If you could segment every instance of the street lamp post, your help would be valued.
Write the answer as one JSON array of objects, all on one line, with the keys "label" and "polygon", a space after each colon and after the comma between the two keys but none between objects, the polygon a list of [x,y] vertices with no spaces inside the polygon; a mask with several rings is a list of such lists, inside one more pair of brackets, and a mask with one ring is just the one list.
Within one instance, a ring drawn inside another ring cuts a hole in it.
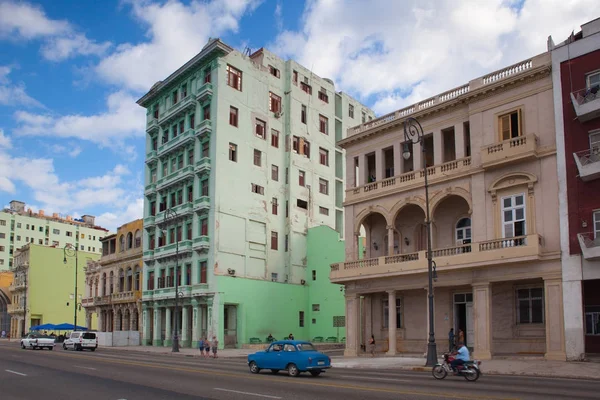
[{"label": "street lamp post", "polygon": [[179,316],[179,276],[178,271],[179,267],[178,262],[178,245],[179,239],[177,230],[178,226],[178,217],[176,212],[171,208],[170,208],[165,211],[165,220],[167,227],[171,222],[175,222],[175,233],[174,231],[176,248],[175,257],[176,260],[175,265],[174,277],[175,281],[175,291],[174,324],[172,346],[172,352],[179,352],[179,338],[178,334]]},{"label": "street lamp post", "polygon": [[431,224],[429,202],[428,174],[425,153],[426,150],[422,125],[414,118],[410,117],[404,121],[404,138],[405,140],[403,154],[403,158],[407,160],[411,157],[411,153],[408,147],[408,142],[415,144],[421,144],[423,155],[423,166],[425,193],[426,211],[427,256],[428,266],[428,298],[429,320],[429,333],[426,366],[434,366],[437,362],[437,354],[434,330],[434,305],[433,282],[436,277],[435,263],[432,259],[431,234]]},{"label": "street lamp post", "polygon": [[64,248],[64,257],[63,261],[66,266],[67,262],[67,257],[75,257],[75,275],[74,296],[74,326],[73,331],[77,331],[77,325],[78,289],[78,248],[69,243],[67,243]]}]

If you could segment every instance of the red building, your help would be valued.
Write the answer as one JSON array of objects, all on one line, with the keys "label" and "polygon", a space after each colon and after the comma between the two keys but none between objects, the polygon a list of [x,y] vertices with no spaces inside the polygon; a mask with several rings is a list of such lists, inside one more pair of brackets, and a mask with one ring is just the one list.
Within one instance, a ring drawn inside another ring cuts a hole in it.
[{"label": "red building", "polygon": [[560,216],[565,334],[567,359],[580,359],[587,353],[600,353],[600,17],[581,26],[581,31],[570,36],[565,42],[555,45],[550,37],[548,46],[552,54],[552,65],[559,188],[559,212]]}]

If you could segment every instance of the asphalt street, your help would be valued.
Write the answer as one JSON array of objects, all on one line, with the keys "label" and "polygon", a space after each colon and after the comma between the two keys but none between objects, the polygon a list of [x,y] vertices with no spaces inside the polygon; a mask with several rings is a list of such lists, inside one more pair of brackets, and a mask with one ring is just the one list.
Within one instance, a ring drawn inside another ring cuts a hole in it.
[{"label": "asphalt street", "polygon": [[0,346],[0,396],[1,400],[42,399],[136,400],[141,399],[221,399],[225,400],[270,399],[382,400],[459,399],[598,399],[600,385],[598,381],[524,377],[494,376],[483,375],[475,384],[458,377],[448,377],[442,381],[435,380],[430,373],[392,370],[333,369],[316,378],[306,374],[296,378],[289,377],[283,372],[273,376],[266,370],[255,376],[248,371],[245,359],[201,359],[179,355],[151,354],[99,348],[96,352],[82,352],[64,351],[58,347],[54,351],[42,350],[21,350],[16,342],[2,342]]}]

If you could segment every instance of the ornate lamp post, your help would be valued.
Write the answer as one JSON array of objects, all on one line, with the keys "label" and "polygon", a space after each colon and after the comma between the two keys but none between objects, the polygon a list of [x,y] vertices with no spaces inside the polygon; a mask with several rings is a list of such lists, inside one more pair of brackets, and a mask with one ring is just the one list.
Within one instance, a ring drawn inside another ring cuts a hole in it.
[{"label": "ornate lamp post", "polygon": [[67,262],[67,257],[75,257],[75,275],[74,296],[74,327],[73,331],[77,331],[77,325],[78,291],[78,250],[77,246],[67,243],[64,248],[64,257],[63,261],[66,266]]},{"label": "ornate lamp post", "polygon": [[426,203],[426,223],[427,245],[428,275],[428,297],[429,319],[429,336],[428,341],[426,366],[434,366],[437,361],[437,354],[434,330],[434,305],[433,280],[437,279],[435,267],[435,263],[432,259],[431,234],[431,224],[429,203],[428,176],[425,153],[426,152],[423,129],[419,122],[414,118],[407,118],[404,122],[404,137],[405,141],[403,153],[403,158],[407,160],[412,156],[408,146],[408,142],[415,144],[421,144],[423,155],[423,167]]},{"label": "ornate lamp post", "polygon": [[175,256],[176,258],[174,276],[175,274],[175,296],[174,319],[174,324],[172,346],[172,352],[179,352],[179,337],[178,333],[179,319],[179,275],[178,271],[179,267],[178,262],[178,245],[179,239],[177,230],[178,224],[178,215],[171,207],[165,211],[165,221],[164,225],[168,227],[171,223],[175,223],[175,232],[174,230],[175,238],[176,249]]}]

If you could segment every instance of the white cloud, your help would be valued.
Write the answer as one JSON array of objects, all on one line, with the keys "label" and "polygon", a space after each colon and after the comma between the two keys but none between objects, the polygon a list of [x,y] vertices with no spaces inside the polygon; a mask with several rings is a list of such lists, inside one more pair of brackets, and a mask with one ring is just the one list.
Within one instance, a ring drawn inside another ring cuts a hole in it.
[{"label": "white cloud", "polygon": [[553,34],[557,42],[565,39],[571,31],[600,13],[600,2],[592,0],[526,0],[520,10],[514,7],[519,3],[502,0],[479,1],[475,0],[440,0],[433,3],[415,0],[396,2],[373,0],[368,3],[348,0],[342,1],[315,0],[307,3],[302,19],[303,23],[299,31],[284,31],[276,39],[272,49],[280,54],[297,59],[302,64],[313,68],[316,74],[334,79],[337,87],[365,100],[371,96],[376,98],[374,109],[382,114],[463,84],[483,74],[545,51],[547,35]]},{"label": "white cloud", "polygon": [[6,136],[4,133],[3,129],[0,129],[0,149],[11,149],[12,147],[12,142],[10,138],[11,137]]},{"label": "white cloud", "polygon": [[13,67],[9,66],[0,66],[0,105],[9,106],[19,106],[44,107],[41,103],[31,97],[26,92],[24,83],[13,84],[9,78],[9,74],[13,71]]},{"label": "white cloud", "polygon": [[0,39],[15,40],[28,40],[41,39],[45,41],[41,49],[42,56],[51,61],[61,61],[76,55],[103,55],[111,45],[109,42],[99,43],[89,39],[83,34],[78,32],[72,24],[65,20],[55,20],[48,17],[42,7],[25,2],[18,1],[0,1]]},{"label": "white cloud", "polygon": [[143,213],[144,201],[142,196],[137,198],[134,198],[127,204],[125,208],[117,212],[107,212],[102,214],[96,218],[96,224],[115,232],[117,227],[123,224],[143,217]]},{"label": "white cloud", "polygon": [[116,51],[101,61],[95,70],[107,81],[135,91],[147,91],[157,80],[162,80],[198,53],[206,43],[210,36],[218,36],[230,31],[237,32],[238,22],[243,14],[255,8],[260,2],[255,0],[213,0],[209,2],[193,0],[187,6],[176,0],[160,3],[141,1],[131,1],[133,17],[148,27],[147,34],[149,40],[138,44],[123,44],[117,47]]}]

